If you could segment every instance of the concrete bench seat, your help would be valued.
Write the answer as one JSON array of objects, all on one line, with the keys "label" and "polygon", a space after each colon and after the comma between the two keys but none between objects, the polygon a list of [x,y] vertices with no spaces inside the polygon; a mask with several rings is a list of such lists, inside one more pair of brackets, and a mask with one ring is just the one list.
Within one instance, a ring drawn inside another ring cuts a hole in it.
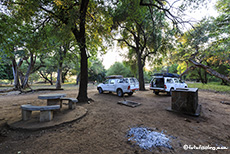
[{"label": "concrete bench seat", "polygon": [[54,110],[58,110],[60,109],[60,105],[55,105],[45,106],[41,106],[25,105],[21,105],[22,113],[22,120],[27,120],[31,118],[32,111],[40,111],[40,122],[49,121],[51,121],[53,118],[53,112]]},{"label": "concrete bench seat", "polygon": [[79,101],[75,98],[72,98],[62,97],[60,98],[61,104],[61,108],[62,106],[62,101],[64,100],[68,100],[68,103],[69,109],[75,109],[76,107],[76,103]]}]

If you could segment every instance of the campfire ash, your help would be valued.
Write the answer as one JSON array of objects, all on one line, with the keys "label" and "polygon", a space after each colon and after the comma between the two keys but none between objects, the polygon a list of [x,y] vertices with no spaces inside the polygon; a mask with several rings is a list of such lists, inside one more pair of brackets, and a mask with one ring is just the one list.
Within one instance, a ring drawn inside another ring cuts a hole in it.
[{"label": "campfire ash", "polygon": [[130,129],[127,135],[128,139],[131,143],[134,143],[140,146],[140,148],[149,150],[149,149],[157,147],[165,147],[171,149],[172,149],[172,146],[170,144],[170,140],[162,131],[161,133],[153,131],[147,128],[141,127],[135,127]]}]

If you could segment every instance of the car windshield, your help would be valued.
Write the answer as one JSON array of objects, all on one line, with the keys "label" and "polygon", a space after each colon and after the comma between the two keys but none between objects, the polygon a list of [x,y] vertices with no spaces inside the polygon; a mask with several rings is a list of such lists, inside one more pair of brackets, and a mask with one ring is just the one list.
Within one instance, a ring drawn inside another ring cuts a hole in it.
[{"label": "car windshield", "polygon": [[107,80],[106,80],[102,83],[107,84],[109,83],[109,82],[108,78]]}]

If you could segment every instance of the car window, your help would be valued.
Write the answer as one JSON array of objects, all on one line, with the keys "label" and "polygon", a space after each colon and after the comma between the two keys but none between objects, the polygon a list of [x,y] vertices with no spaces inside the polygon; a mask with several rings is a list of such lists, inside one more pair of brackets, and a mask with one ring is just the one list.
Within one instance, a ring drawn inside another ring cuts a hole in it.
[{"label": "car window", "polygon": [[171,79],[167,79],[166,82],[169,83],[173,83],[173,80]]},{"label": "car window", "polygon": [[123,83],[124,81],[125,80],[121,79],[117,82],[119,83]]},{"label": "car window", "polygon": [[110,84],[115,84],[115,79],[111,79],[110,82]]},{"label": "car window", "polygon": [[174,79],[175,83],[179,83],[179,80],[178,79]]},{"label": "car window", "polygon": [[117,82],[122,83],[128,83],[127,80],[128,79],[121,79]]},{"label": "car window", "polygon": [[105,80],[104,83],[107,84],[109,83],[109,80]]},{"label": "car window", "polygon": [[132,78],[130,78],[130,82],[131,84],[135,83],[135,80]]},{"label": "car window", "polygon": [[157,83],[156,82],[156,78],[155,78],[152,80],[153,84]]}]

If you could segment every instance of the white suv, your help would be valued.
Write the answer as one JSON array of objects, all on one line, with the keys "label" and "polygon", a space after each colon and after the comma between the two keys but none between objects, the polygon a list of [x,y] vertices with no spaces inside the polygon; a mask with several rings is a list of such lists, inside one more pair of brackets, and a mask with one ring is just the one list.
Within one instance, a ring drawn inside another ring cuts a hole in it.
[{"label": "white suv", "polygon": [[182,82],[178,77],[179,76],[174,74],[168,73],[164,73],[166,74],[155,74],[153,77],[153,78],[150,83],[150,90],[154,90],[153,91],[157,96],[159,93],[160,92],[167,92],[170,96],[172,93],[172,91],[177,89],[178,88],[186,88],[188,87],[186,83]]},{"label": "white suv", "polygon": [[115,75],[117,76],[111,76],[107,77],[107,80],[102,83],[100,83],[97,87],[98,92],[101,94],[105,91],[112,92],[116,92],[119,97],[121,97],[126,93],[130,96],[137,90],[139,90],[139,83],[137,79],[135,78],[124,78],[121,76]]}]

